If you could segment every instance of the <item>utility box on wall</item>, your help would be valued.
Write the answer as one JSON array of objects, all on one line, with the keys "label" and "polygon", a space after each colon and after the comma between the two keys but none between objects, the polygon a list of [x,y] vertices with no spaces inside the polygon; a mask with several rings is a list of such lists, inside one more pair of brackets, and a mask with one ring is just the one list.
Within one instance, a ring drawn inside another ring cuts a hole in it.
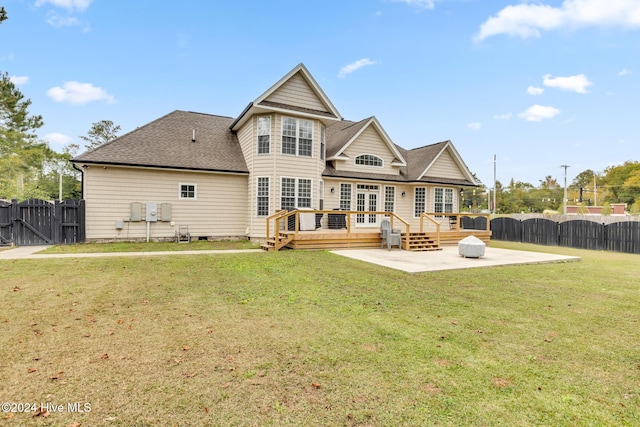
[{"label": "utility box on wall", "polygon": [[156,222],[158,219],[158,210],[157,203],[155,202],[147,202],[146,205],[146,221],[149,222]]},{"label": "utility box on wall", "polygon": [[160,221],[168,222],[171,221],[172,212],[171,211],[171,204],[169,203],[161,203],[160,206]]},{"label": "utility box on wall", "polygon": [[130,221],[135,222],[143,220],[141,216],[142,212],[142,203],[136,202],[132,202],[131,204]]}]

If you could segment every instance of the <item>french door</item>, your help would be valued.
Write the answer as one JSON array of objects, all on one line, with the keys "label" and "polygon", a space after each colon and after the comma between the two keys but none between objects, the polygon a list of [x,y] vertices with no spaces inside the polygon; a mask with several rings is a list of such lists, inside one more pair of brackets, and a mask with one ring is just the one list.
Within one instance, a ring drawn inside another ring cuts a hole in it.
[{"label": "french door", "polygon": [[[377,211],[378,207],[379,193],[380,189],[378,185],[370,185],[358,184],[356,192],[356,210],[360,212],[373,211]],[[356,214],[356,224],[359,226],[376,226],[378,222],[378,215],[374,214],[363,214]]]}]

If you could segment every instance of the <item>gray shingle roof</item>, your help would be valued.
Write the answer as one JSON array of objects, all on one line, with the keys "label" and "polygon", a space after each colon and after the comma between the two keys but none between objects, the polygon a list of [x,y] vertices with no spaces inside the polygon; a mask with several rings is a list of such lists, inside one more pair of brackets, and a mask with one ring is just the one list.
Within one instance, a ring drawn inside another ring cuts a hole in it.
[{"label": "gray shingle roof", "polygon": [[[93,150],[83,153],[71,161],[81,163],[114,164],[137,166],[248,173],[248,169],[236,136],[229,128],[233,118],[177,110],[130,132]],[[195,129],[195,143],[191,140]]]},{"label": "gray shingle roof", "polygon": [[372,118],[370,117],[357,122],[347,120],[343,120],[337,123],[331,125],[326,128],[326,153],[327,157],[331,157],[335,155],[348,141],[352,139],[355,134],[362,129],[362,127]]},{"label": "gray shingle roof", "polygon": [[[449,141],[445,141],[425,146],[410,150],[407,150],[397,145],[395,146],[405,159],[407,163],[407,167],[401,167],[398,175],[378,174],[365,172],[343,171],[339,171],[334,168],[331,162],[327,162],[327,166],[322,175],[326,177],[347,178],[374,180],[392,182],[409,182],[414,183],[418,182],[444,184],[470,186],[476,186],[472,182],[464,179],[460,179],[429,177],[425,177],[418,179],[427,167],[436,157],[442,150]],[[333,142],[336,146],[334,153],[338,151],[362,126],[367,119],[357,123],[351,122],[352,126],[341,128],[336,128],[337,124],[330,127],[335,129],[338,140]],[[351,135],[347,137],[349,131]]]}]

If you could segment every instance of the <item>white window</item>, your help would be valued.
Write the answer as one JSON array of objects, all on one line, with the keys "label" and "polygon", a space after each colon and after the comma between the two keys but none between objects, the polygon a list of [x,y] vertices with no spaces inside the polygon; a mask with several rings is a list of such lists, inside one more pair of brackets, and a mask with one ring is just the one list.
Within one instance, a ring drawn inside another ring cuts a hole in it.
[{"label": "white window", "polygon": [[346,210],[351,211],[352,184],[340,183],[340,210]]},{"label": "white window", "polygon": [[384,209],[387,212],[394,212],[395,202],[395,187],[391,186],[385,186],[385,190]]},{"label": "white window", "polygon": [[326,129],[324,125],[320,125],[320,159],[323,160],[325,159],[326,146],[325,143],[325,135]]},{"label": "white window", "polygon": [[313,139],[313,122],[308,120],[289,118],[283,118],[282,131],[282,154],[298,155],[301,156],[312,157]]},{"label": "white window", "polygon": [[180,183],[179,186],[179,199],[196,199],[197,197],[197,185],[195,184],[190,184]]},{"label": "white window", "polygon": [[379,157],[374,155],[368,154],[364,154],[355,157],[355,164],[358,165],[366,166],[383,167],[383,160]]},{"label": "white window", "polygon": [[311,208],[312,190],[311,179],[295,178],[282,178],[281,185],[281,209]]},{"label": "white window", "polygon": [[435,188],[434,203],[434,212],[439,213],[453,213],[453,189],[449,188]]},{"label": "white window", "polygon": [[419,217],[425,211],[426,203],[426,187],[416,187],[414,195],[414,217]]},{"label": "white window", "polygon": [[269,216],[269,177],[257,177],[257,216]]},{"label": "white window", "polygon": [[257,154],[269,154],[270,152],[271,119],[271,116],[262,116],[258,117],[257,128]]}]

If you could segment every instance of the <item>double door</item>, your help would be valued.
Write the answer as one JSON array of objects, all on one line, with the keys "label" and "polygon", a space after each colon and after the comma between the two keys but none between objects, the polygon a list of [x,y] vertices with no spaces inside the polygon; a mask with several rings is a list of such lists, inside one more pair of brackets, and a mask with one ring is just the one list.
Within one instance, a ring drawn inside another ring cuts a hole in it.
[{"label": "double door", "polygon": [[[356,191],[356,210],[360,212],[373,212],[378,211],[378,205],[380,186],[376,185],[358,184]],[[378,225],[378,215],[374,214],[363,214],[356,214],[356,226],[366,226],[370,227]]]}]

